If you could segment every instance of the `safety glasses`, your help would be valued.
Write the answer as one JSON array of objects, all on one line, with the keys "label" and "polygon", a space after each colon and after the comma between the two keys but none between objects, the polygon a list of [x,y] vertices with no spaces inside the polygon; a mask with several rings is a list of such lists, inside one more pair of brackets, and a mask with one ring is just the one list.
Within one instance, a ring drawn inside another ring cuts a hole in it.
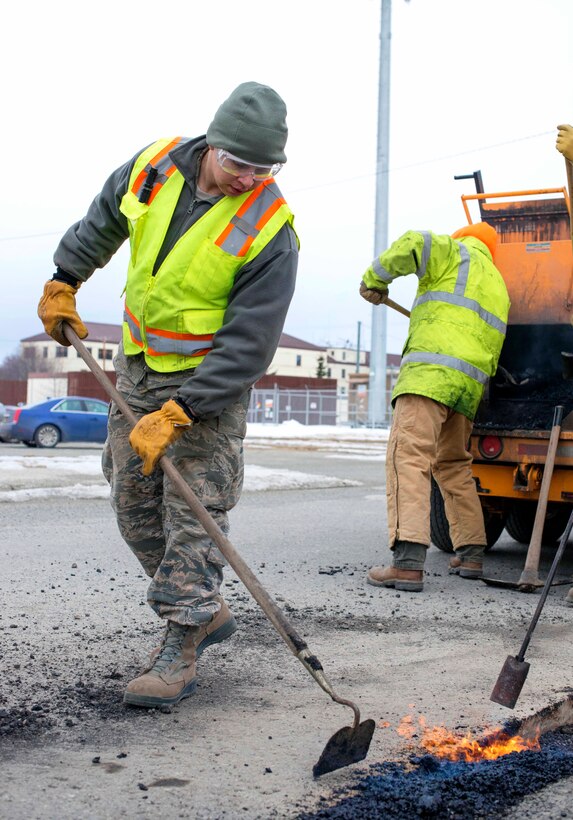
[{"label": "safety glasses", "polygon": [[264,180],[274,176],[279,172],[282,167],[282,163],[276,163],[272,165],[254,165],[246,162],[231,154],[226,149],[217,149],[216,154],[217,164],[227,173],[236,177],[241,177],[250,176],[255,180]]}]

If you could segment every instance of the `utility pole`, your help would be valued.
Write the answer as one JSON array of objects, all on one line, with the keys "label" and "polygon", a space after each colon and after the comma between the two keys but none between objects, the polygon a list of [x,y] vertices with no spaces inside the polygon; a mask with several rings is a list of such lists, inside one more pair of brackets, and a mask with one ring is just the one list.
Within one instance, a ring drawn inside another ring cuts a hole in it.
[{"label": "utility pole", "polygon": [[356,365],[355,372],[358,373],[360,372],[360,355],[361,333],[361,321],[358,321],[357,326],[357,342],[356,361]]},{"label": "utility pole", "polygon": [[[378,113],[376,179],[376,199],[374,249],[374,258],[387,247],[388,233],[389,147],[390,97],[390,56],[391,34],[391,0],[381,0],[380,51],[379,66]],[[386,378],[387,307],[372,305],[371,353],[370,364],[368,412],[370,425],[374,427],[382,426],[386,422],[387,412],[386,389]]]}]

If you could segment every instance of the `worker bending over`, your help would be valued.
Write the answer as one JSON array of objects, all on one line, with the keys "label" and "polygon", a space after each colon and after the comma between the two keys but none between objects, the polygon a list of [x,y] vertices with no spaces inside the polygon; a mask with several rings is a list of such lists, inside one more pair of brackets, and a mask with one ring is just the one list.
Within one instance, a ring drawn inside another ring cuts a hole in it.
[{"label": "worker bending over", "polygon": [[120,532],[150,579],[146,600],[165,625],[163,641],[140,674],[127,685],[123,701],[134,706],[152,707],[173,704],[192,693],[196,686],[196,661],[206,647],[229,637],[236,629],[235,619],[220,594],[225,559],[157,463],[165,452],[224,533],[229,531],[228,512],[240,498],[243,480],[243,441],[251,386],[265,373],[275,353],[294,289],[298,255],[298,241],[291,212],[273,178],[286,160],[286,104],[272,88],[252,81],[240,84],[218,108],[205,136],[159,139],[113,172],[83,218],[67,231],[55,252],[56,273],[46,285],[38,310],[47,333],[63,345],[69,345],[61,326],[66,320],[82,339],[89,333],[76,311],[75,292],[98,268],[103,267],[128,238],[131,250],[125,290],[122,343],[114,362],[118,389],[139,420],[134,430],[112,402],[102,462]]},{"label": "worker bending over", "polygon": [[496,229],[483,222],[457,230],[452,236],[409,230],[368,266],[360,286],[361,296],[378,306],[388,299],[388,287],[397,277],[415,274],[419,281],[397,383],[392,394],[393,416],[386,463],[389,545],[393,553],[392,567],[371,567],[367,583],[409,591],[423,591],[423,569],[430,538],[431,476],[437,481],[443,497],[455,554],[449,567],[463,578],[481,578],[486,539],[483,515],[471,469],[471,456],[467,448],[475,415],[488,379],[495,373],[504,340],[510,301],[504,281],[493,261],[497,239]]}]

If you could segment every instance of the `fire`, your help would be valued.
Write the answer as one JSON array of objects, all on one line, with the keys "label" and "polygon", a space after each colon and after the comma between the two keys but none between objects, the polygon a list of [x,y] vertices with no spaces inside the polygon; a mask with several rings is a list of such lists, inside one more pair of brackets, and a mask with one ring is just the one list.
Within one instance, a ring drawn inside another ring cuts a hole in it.
[{"label": "fire", "polygon": [[516,752],[540,749],[538,734],[532,739],[527,739],[518,735],[510,736],[502,731],[500,727],[492,729],[478,738],[473,736],[471,732],[459,733],[449,730],[442,726],[429,727],[422,715],[416,720],[412,715],[403,716],[397,729],[398,734],[411,741],[417,734],[421,734],[421,739],[417,745],[435,757],[455,761],[475,762],[485,760],[490,760]]}]

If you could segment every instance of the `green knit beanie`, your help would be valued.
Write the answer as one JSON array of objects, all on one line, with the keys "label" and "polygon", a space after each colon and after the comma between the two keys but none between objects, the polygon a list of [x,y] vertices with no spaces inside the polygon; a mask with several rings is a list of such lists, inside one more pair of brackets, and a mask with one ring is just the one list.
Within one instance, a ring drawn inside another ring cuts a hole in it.
[{"label": "green knit beanie", "polygon": [[245,82],[238,86],[219,107],[207,131],[206,137],[209,145],[227,150],[239,158],[255,164],[269,165],[286,162],[285,148],[288,132],[286,121],[286,105],[280,96],[270,87],[254,82]]}]

